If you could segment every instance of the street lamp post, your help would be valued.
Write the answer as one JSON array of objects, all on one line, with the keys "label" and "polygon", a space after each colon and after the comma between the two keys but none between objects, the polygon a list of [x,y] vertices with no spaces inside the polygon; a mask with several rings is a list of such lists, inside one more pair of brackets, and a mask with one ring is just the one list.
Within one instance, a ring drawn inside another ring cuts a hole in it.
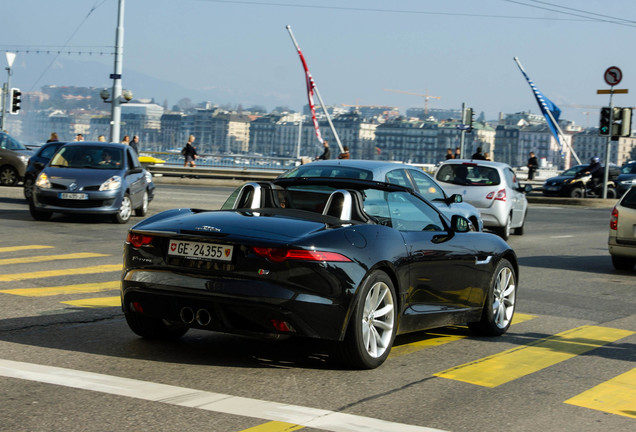
[{"label": "street lamp post", "polygon": [[7,108],[7,104],[10,86],[12,65],[13,65],[16,55],[15,53],[10,52],[6,52],[6,56],[8,67],[5,68],[8,73],[7,83],[3,86],[2,93],[2,116],[0,126],[0,130],[5,131],[5,123],[6,115],[8,112]]},{"label": "street lamp post", "polygon": [[122,86],[121,82],[122,72],[124,29],[124,6],[125,0],[119,0],[118,9],[118,21],[116,33],[116,40],[114,66],[114,72],[111,76],[113,81],[111,107],[110,142],[120,142],[121,106]]}]

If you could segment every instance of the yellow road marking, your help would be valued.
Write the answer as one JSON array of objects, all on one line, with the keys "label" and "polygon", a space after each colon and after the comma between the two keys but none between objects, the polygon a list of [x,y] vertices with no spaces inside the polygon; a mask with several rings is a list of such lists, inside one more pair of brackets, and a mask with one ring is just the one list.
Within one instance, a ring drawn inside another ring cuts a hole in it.
[{"label": "yellow road marking", "polygon": [[109,281],[111,282],[95,283],[89,283],[61,286],[34,288],[26,288],[14,289],[0,290],[0,293],[31,297],[38,297],[59,295],[80,293],[97,292],[116,289],[120,287],[120,281]]},{"label": "yellow road marking", "polygon": [[3,265],[19,264],[28,263],[35,263],[49,261],[62,260],[79,259],[101,257],[111,256],[110,255],[97,253],[72,253],[70,254],[50,255],[36,256],[4,259],[0,259],[0,266]]},{"label": "yellow road marking", "polygon": [[112,297],[90,298],[81,300],[65,301],[60,303],[68,304],[74,306],[88,308],[95,308],[110,307],[121,306],[121,301],[120,296],[116,296]]},{"label": "yellow road marking", "polygon": [[535,372],[610,343],[635,333],[625,330],[594,326],[584,326],[573,329],[539,340],[528,345],[512,349],[443,371],[433,375],[487,387],[495,387],[508,382]]},{"label": "yellow road marking", "polygon": [[53,246],[43,245],[20,245],[22,246],[4,247],[0,248],[0,253],[9,252],[19,251],[24,250],[30,250],[39,249],[54,248]]},{"label": "yellow road marking", "polygon": [[294,424],[290,423],[276,421],[273,421],[246,429],[240,432],[289,432],[297,430],[304,428],[304,426]]},{"label": "yellow road marking", "polygon": [[118,271],[122,271],[122,267],[121,263],[116,265],[103,265],[97,266],[76,268],[55,270],[34,272],[20,273],[8,274],[0,275],[0,282],[5,281],[14,281],[59,276],[100,273]]},{"label": "yellow road marking", "polygon": [[[394,346],[391,350],[389,357],[396,357],[406,355],[428,348],[441,345],[466,338],[471,335],[465,332],[460,334],[455,334],[450,331],[445,332],[426,332],[426,336],[430,335],[430,337],[407,344]],[[537,316],[526,314],[521,314],[515,313],[512,324],[516,324],[533,319]],[[467,327],[454,327],[455,328],[465,328]],[[449,331],[452,328],[447,328]]]},{"label": "yellow road marking", "polygon": [[584,392],[564,402],[569,404],[606,412],[636,419],[636,368],[603,383]]}]

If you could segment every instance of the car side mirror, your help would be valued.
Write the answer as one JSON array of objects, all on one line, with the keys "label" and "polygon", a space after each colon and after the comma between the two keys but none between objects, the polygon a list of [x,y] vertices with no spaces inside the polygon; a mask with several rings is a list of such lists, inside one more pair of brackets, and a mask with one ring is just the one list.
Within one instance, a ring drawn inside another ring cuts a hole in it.
[{"label": "car side mirror", "polygon": [[454,232],[469,232],[471,224],[468,219],[460,215],[453,215],[451,219],[451,227]]},{"label": "car side mirror", "polygon": [[129,170],[129,173],[132,174],[136,174],[141,173],[143,172],[143,168],[139,167],[137,167]]},{"label": "car side mirror", "polygon": [[459,203],[463,202],[463,196],[460,194],[452,194],[450,198],[451,203]]}]

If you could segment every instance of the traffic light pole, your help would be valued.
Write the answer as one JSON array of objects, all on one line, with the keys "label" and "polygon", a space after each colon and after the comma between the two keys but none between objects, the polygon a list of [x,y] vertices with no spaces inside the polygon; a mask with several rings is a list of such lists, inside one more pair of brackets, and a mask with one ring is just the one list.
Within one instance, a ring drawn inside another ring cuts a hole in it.
[{"label": "traffic light pole", "polygon": [[603,182],[603,192],[602,197],[603,199],[607,198],[607,189],[609,177],[609,173],[610,155],[612,138],[614,121],[614,112],[613,100],[614,88],[612,85],[610,88],[609,108],[609,121],[610,129],[607,138],[606,145],[605,162]]}]

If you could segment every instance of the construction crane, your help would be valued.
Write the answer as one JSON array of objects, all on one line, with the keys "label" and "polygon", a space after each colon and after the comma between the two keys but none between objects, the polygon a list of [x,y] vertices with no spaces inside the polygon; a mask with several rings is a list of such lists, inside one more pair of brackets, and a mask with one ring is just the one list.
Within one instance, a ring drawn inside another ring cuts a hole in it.
[{"label": "construction crane", "polygon": [[441,99],[441,96],[433,96],[428,94],[428,90],[427,89],[425,94],[422,94],[409,91],[396,90],[392,89],[384,89],[382,90],[392,92],[399,93],[413,95],[417,96],[424,97],[425,102],[424,109],[424,113],[427,114],[428,112],[428,103],[429,99]]}]

